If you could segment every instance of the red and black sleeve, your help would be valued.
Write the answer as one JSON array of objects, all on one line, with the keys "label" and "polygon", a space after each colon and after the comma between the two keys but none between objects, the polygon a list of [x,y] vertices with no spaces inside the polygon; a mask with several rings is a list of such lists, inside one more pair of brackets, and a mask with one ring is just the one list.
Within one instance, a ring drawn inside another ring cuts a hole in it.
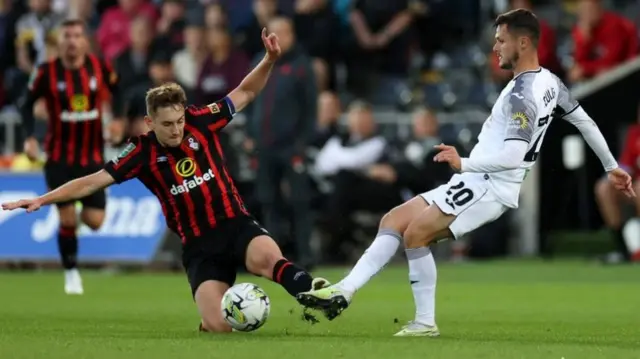
[{"label": "red and black sleeve", "polygon": [[225,98],[203,107],[189,106],[186,111],[186,122],[195,126],[206,125],[211,131],[215,132],[225,127],[232,119],[235,114],[235,107],[232,102],[227,96]]},{"label": "red and black sleeve", "polygon": [[45,96],[48,86],[47,77],[48,79],[48,64],[44,64],[35,68],[32,73],[28,84],[26,92],[22,99],[20,106],[20,112],[22,119],[22,126],[25,138],[33,135],[35,124],[35,118],[33,112],[33,107],[38,99]]},{"label": "red and black sleeve", "polygon": [[115,158],[107,163],[104,168],[114,179],[116,183],[121,183],[136,177],[138,176],[145,162],[144,157],[143,143],[139,137],[132,137],[129,141],[121,153]]}]

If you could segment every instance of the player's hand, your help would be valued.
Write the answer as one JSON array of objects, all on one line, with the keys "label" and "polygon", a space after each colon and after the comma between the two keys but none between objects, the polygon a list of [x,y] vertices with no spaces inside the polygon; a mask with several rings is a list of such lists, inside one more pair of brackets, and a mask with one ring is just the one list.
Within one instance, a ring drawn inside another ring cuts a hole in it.
[{"label": "player's hand", "polygon": [[25,140],[24,144],[24,148],[23,150],[26,155],[31,161],[35,161],[38,159],[40,152],[38,140],[34,137],[29,137]]},{"label": "player's hand", "polygon": [[461,171],[461,159],[455,147],[442,144],[434,146],[434,148],[441,151],[434,157],[434,162],[447,162],[454,171],[459,172]]},{"label": "player's hand", "polygon": [[624,193],[627,197],[631,198],[636,197],[635,191],[633,190],[631,177],[626,171],[621,168],[617,168],[607,173],[609,181],[613,184],[614,188]]},{"label": "player's hand", "polygon": [[13,202],[2,203],[2,210],[14,210],[20,208],[26,209],[26,212],[29,213],[36,211],[42,206],[42,201],[38,198],[33,199],[25,199]]},{"label": "player's hand", "polygon": [[263,28],[261,36],[266,52],[266,56],[269,61],[275,61],[281,56],[282,52],[279,43],[278,37],[273,33],[267,34],[266,28]]}]

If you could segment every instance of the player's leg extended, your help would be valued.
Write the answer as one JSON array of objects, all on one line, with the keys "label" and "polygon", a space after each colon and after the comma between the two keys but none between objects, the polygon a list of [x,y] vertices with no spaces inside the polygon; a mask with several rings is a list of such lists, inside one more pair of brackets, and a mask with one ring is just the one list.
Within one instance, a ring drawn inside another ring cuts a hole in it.
[{"label": "player's leg extended", "polygon": [[618,192],[607,178],[603,178],[598,180],[595,187],[595,192],[597,203],[606,226],[612,231],[612,235],[616,243],[618,250],[626,260],[629,258],[629,252],[626,245],[622,231],[622,224],[621,206],[622,204],[621,197]]},{"label": "player's leg extended", "polygon": [[483,225],[500,217],[508,208],[497,199],[486,177],[481,179],[472,175],[455,175],[448,183],[420,196],[431,205],[410,223],[404,235],[404,242],[409,268],[409,277],[416,306],[416,318],[395,335],[398,336],[438,336],[439,332],[435,322],[435,292],[437,277],[435,261],[428,246],[444,238],[459,238]]},{"label": "player's leg extended", "polygon": [[409,267],[409,277],[416,307],[415,319],[403,328],[396,336],[429,336],[434,337],[440,335],[435,321],[435,295],[437,276],[437,271],[434,259],[428,246],[439,240],[453,237],[449,229],[456,216],[443,213],[437,205],[431,205],[413,219],[405,232],[404,239],[405,249]]},{"label": "player's leg extended", "polygon": [[72,202],[57,206],[60,222],[60,227],[58,235],[58,247],[62,265],[65,271],[65,285],[64,289],[67,294],[83,294],[83,287],[81,278],[77,266],[78,247],[77,230],[77,218],[75,206]]},{"label": "player's leg extended", "polygon": [[403,234],[413,218],[422,212],[428,206],[422,198],[417,197],[389,211],[381,220],[378,233],[375,239],[356,264],[349,274],[341,281],[335,285],[330,287],[303,293],[298,296],[299,302],[305,306],[316,309],[324,309],[330,319],[334,318],[346,308],[355,292],[363,286],[389,262],[396,252],[401,243]]},{"label": "player's leg extended", "polygon": [[223,295],[229,287],[229,284],[221,281],[213,280],[207,280],[200,284],[196,290],[194,297],[199,312],[202,319],[199,330],[203,332],[231,332],[232,329],[222,316],[221,309],[221,303]]},{"label": "player's leg extended", "polygon": [[245,264],[248,271],[254,274],[271,280],[279,284],[290,294],[294,297],[301,292],[308,291],[313,288],[319,288],[326,285],[326,280],[319,278],[314,279],[311,274],[302,268],[284,258],[280,249],[274,240],[267,235],[259,235],[251,240],[247,247],[245,255]]}]

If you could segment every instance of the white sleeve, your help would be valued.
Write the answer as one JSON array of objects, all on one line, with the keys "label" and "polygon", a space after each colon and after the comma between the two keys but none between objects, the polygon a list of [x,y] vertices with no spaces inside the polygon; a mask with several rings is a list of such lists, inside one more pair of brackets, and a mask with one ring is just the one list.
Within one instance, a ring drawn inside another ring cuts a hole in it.
[{"label": "white sleeve", "polygon": [[524,140],[507,140],[501,151],[490,156],[469,158],[461,158],[461,172],[470,172],[489,173],[505,171],[519,168],[522,163],[528,147],[528,143]]},{"label": "white sleeve", "polygon": [[342,149],[332,160],[336,162],[341,169],[361,169],[374,163],[381,157],[386,146],[386,141],[381,137],[374,137],[359,144],[353,147],[342,147]]},{"label": "white sleeve", "polygon": [[562,117],[578,129],[589,146],[593,150],[600,160],[606,172],[608,172],[618,167],[618,164],[608,146],[605,139],[596,124],[584,110],[582,107],[578,106],[573,110]]},{"label": "white sleeve", "polygon": [[340,139],[336,137],[331,137],[327,142],[322,148],[317,155],[315,162],[315,171],[320,175],[331,175],[336,173],[339,169],[336,162],[332,159],[336,156],[341,152],[342,148],[340,143]]}]

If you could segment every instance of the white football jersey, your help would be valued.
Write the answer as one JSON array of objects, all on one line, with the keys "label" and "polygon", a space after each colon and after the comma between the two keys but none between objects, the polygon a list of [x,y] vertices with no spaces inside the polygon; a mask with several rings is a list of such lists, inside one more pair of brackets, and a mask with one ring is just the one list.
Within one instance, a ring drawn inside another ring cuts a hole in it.
[{"label": "white football jersey", "polygon": [[574,111],[579,106],[560,79],[545,68],[541,68],[534,71],[523,72],[514,77],[504,88],[492,109],[489,117],[485,122],[478,137],[478,142],[470,154],[471,159],[478,157],[489,157],[501,151],[506,141],[513,140],[524,141],[528,143],[528,149],[518,169],[489,173],[490,181],[498,198],[505,206],[517,208],[520,187],[528,171],[534,164],[537,158],[547,131],[554,117],[562,117]]}]

